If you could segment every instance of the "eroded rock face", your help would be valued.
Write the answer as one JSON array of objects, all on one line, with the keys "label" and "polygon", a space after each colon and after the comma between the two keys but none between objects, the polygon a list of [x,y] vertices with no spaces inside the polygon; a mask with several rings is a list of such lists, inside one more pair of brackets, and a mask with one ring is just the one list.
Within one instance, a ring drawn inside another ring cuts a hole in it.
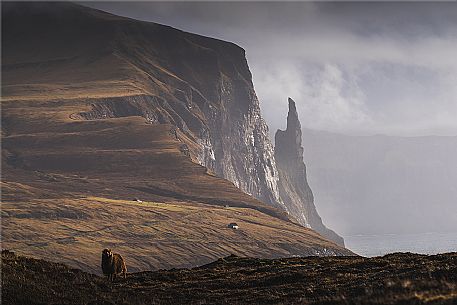
[{"label": "eroded rock face", "polygon": [[[239,188],[264,202],[277,206],[282,206],[279,195],[278,182],[279,178],[276,167],[272,145],[268,137],[268,128],[260,113],[259,103],[249,79],[248,84],[237,88],[229,85],[227,90],[223,90],[221,101],[227,111],[219,113],[215,120],[210,121],[211,136],[214,149],[215,161],[215,173],[231,181]],[[236,107],[233,103],[237,96],[237,91],[245,91],[245,100],[241,102],[248,106],[244,109]]]},{"label": "eroded rock face", "polygon": [[275,137],[275,158],[279,175],[279,188],[280,196],[285,205],[288,209],[289,213],[293,216],[303,225],[313,229],[322,235],[340,245],[344,245],[344,240],[334,232],[323,225],[322,220],[315,207],[313,194],[308,184],[306,174],[306,167],[303,160],[303,154],[301,126],[295,104],[296,103],[289,97],[289,110],[287,120],[287,130],[277,130]]},{"label": "eroded rock face", "polygon": [[[100,98],[89,101],[90,110],[76,115],[85,119],[101,119],[130,116],[143,116],[150,124],[172,124],[178,129],[177,138],[188,144],[190,154],[193,160],[208,168],[211,172],[232,182],[240,189],[268,204],[286,209],[280,200],[278,184],[279,178],[274,158],[273,146],[268,136],[268,128],[260,112],[259,102],[253,87],[251,74],[245,56],[245,51],[234,44],[188,33],[154,24],[149,24],[140,29],[135,25],[126,25],[123,29],[129,40],[122,36],[116,38],[117,50],[116,56],[126,62],[134,62],[137,67],[151,75],[151,79],[142,80],[143,84],[152,94],[119,97],[115,98]],[[141,48],[135,48],[132,40],[141,41]]]}]

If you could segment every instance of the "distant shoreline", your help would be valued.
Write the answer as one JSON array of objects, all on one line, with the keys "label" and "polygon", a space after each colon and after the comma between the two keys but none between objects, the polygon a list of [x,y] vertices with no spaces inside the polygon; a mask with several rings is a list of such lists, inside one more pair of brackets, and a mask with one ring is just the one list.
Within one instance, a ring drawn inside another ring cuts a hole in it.
[{"label": "distant shoreline", "polygon": [[347,248],[362,256],[369,257],[382,256],[390,253],[401,252],[407,252],[430,255],[457,251],[457,232],[427,232],[425,233],[393,234],[393,233],[384,234],[362,235],[350,235],[344,236]]}]

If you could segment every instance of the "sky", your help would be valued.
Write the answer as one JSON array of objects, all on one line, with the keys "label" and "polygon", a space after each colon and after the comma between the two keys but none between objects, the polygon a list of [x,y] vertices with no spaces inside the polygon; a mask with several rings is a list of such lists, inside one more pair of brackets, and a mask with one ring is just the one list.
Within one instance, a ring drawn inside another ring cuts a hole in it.
[{"label": "sky", "polygon": [[457,3],[395,2],[351,2],[186,2],[81,2],[82,4],[127,17],[169,25],[187,31],[234,42],[245,49],[262,112],[270,128],[271,136],[279,128],[285,128],[287,109],[287,98],[292,97],[296,102],[302,126],[306,128],[358,135],[380,134],[410,136],[429,135],[457,135]]}]

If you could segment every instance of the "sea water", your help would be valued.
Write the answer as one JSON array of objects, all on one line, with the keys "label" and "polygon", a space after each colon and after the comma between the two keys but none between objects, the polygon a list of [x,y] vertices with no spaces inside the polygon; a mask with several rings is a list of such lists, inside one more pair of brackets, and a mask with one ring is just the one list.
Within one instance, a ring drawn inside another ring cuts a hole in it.
[{"label": "sea water", "polygon": [[360,255],[368,257],[379,256],[395,252],[410,252],[424,254],[434,254],[450,252],[457,252],[457,232],[453,232],[449,233],[431,233],[409,234],[394,234],[372,235],[359,235],[345,236],[344,238],[346,247],[356,253]]}]

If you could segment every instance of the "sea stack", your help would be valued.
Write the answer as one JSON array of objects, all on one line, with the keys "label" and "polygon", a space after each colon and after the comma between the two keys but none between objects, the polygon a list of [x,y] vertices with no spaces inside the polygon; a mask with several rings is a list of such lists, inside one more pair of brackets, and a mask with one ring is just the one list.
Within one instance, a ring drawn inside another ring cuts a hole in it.
[{"label": "sea stack", "polygon": [[287,126],[286,130],[277,130],[275,137],[275,159],[279,175],[279,187],[280,197],[287,208],[289,213],[296,218],[299,223],[316,231],[323,236],[331,240],[340,245],[344,246],[344,239],[329,229],[323,224],[314,204],[314,199],[312,191],[307,182],[306,169],[303,159],[302,134],[301,127],[295,103],[291,98],[288,98],[289,110],[287,118]]}]

